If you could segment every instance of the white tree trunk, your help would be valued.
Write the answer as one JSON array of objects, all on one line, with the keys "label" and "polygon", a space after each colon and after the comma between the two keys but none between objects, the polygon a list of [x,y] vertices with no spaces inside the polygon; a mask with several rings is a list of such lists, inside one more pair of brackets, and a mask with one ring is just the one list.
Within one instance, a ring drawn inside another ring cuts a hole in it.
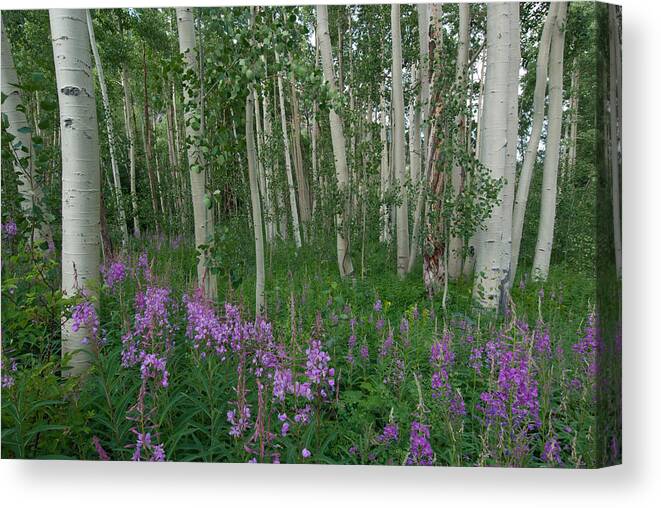
[{"label": "white tree trunk", "polygon": [[[409,155],[410,177],[412,184],[417,186],[421,177],[421,137],[420,133],[421,113],[421,105],[417,97],[413,97],[409,107]],[[419,81],[418,71],[414,63],[411,67],[411,73],[415,81]]]},{"label": "white tree trunk", "polygon": [[266,239],[269,243],[273,238],[272,234],[273,230],[272,221],[272,216],[270,204],[269,180],[268,180],[263,162],[264,158],[264,136],[262,126],[262,120],[260,108],[260,101],[257,93],[253,90],[255,115],[257,138],[257,144],[258,154],[257,161],[258,179],[260,186],[260,191],[267,217],[265,223]]},{"label": "white tree trunk", "polygon": [[[338,190],[342,200],[346,200],[341,210],[336,216],[336,239],[338,263],[341,277],[353,276],[354,270],[349,250],[348,209],[348,187],[349,179],[348,175],[345,140],[342,120],[335,110],[331,109],[329,115],[332,142],[334,155]],[[317,5],[317,29],[324,77],[331,91],[337,94],[337,89],[333,69],[333,63],[328,25],[328,14],[326,5]]]},{"label": "white tree trunk", "polygon": [[[62,291],[67,298],[82,293],[89,297],[92,290],[97,287],[99,276],[100,252],[100,172],[98,130],[89,38],[85,10],[51,9],[49,13],[59,107],[61,139],[62,164]],[[75,333],[72,329],[72,319],[62,323],[62,355],[72,353],[70,368],[64,375],[77,375],[87,370],[93,345],[91,339],[86,345],[84,339],[92,336],[89,326],[81,326]]]},{"label": "white tree trunk", "polygon": [[116,158],[116,150],[114,134],[114,128],[104,73],[102,64],[96,43],[94,31],[93,22],[90,11],[86,9],[86,17],[89,34],[90,42],[95,62],[101,92],[105,118],[111,164],[113,179],[113,187],[118,214],[118,218],[122,240],[122,249],[125,253],[128,247],[128,231],[119,170]]},{"label": "white tree trunk", "polygon": [[265,282],[264,259],[264,251],[262,227],[262,216],[257,169],[254,134],[253,128],[254,110],[254,91],[252,87],[246,99],[246,145],[252,210],[253,226],[253,231],[255,240],[256,266],[255,310],[256,316],[262,316],[265,310]]},{"label": "white tree trunk", "polygon": [[[462,2],[459,6],[459,25],[456,68],[455,80],[457,84],[457,89],[461,95],[462,104],[466,99],[467,92],[466,85],[466,78],[468,70],[468,66],[470,43],[470,5]],[[456,280],[462,275],[463,243],[463,239],[459,236],[452,235],[450,239],[448,258],[448,276],[450,280]],[[452,188],[455,200],[462,190],[464,183],[464,170],[459,160],[454,160],[452,174]],[[466,115],[461,114],[457,119],[457,128],[459,132],[457,139],[458,143],[463,145],[467,142],[465,132]]]},{"label": "white tree trunk", "polygon": [[[280,107],[280,116],[285,156],[286,175],[287,177],[293,231],[296,247],[300,248],[302,243],[301,238],[298,209],[296,195],[296,191],[293,178],[291,155],[287,125],[282,75],[279,71],[277,78],[279,103]],[[276,52],[276,61],[280,60]]]},{"label": "white tree trunk", "polygon": [[548,128],[543,173],[541,206],[539,227],[533,263],[532,274],[533,279],[543,281],[547,279],[550,264],[553,242],[556,208],[557,180],[562,122],[563,92],[563,69],[565,26],[567,3],[558,3],[558,9],[551,42],[549,70],[549,99]]},{"label": "white tree trunk", "polygon": [[[1,22],[1,65],[0,69],[1,91],[6,97],[2,105],[2,114],[6,115],[8,124],[7,132],[14,137],[12,144],[14,157],[12,162],[14,170],[18,177],[18,191],[22,199],[21,208],[24,214],[31,217],[34,205],[42,207],[42,190],[34,174],[32,135],[28,121],[22,105],[21,89],[16,86],[19,82],[13,59],[10,42],[6,35],[3,22]],[[43,223],[34,232],[34,240],[38,240],[42,237],[52,243],[52,232],[49,224]]]},{"label": "white tree trunk", "polygon": [[[493,179],[504,179],[506,174],[508,133],[507,128],[510,64],[510,27],[511,9],[507,3],[488,3],[487,8],[487,63],[483,112],[483,126],[480,156],[480,160]],[[502,253],[502,244],[510,233],[506,233],[503,229],[505,209],[502,202],[503,192],[499,196],[501,202],[494,205],[490,216],[485,222],[485,230],[480,233],[475,267],[476,277],[474,284],[473,300],[486,309],[497,309],[499,304],[504,280]]]},{"label": "white tree trunk", "polygon": [[[200,99],[190,93],[194,86],[184,86],[184,102],[193,106],[185,109],[184,114],[186,129],[186,138],[192,140],[188,143],[187,152],[189,166],[196,248],[212,243],[214,230],[213,208],[208,208],[205,204],[205,190],[206,172],[204,156],[200,149],[199,144],[201,134],[199,130],[194,129],[192,122]],[[196,41],[194,29],[194,21],[192,8],[176,8],[180,51],[184,58],[186,69],[196,76],[198,71]],[[200,254],[197,267],[198,284],[208,298],[215,299],[216,295],[216,277],[208,268],[208,250],[204,249]]]},{"label": "white tree trunk", "polygon": [[[419,35],[419,58],[420,102],[420,117],[419,126],[425,126],[428,118],[430,95],[430,70],[429,47],[430,9],[430,4],[419,3],[417,8]],[[420,151],[421,158],[426,154],[426,139],[423,139]],[[421,160],[421,166],[424,167],[424,161]]]},{"label": "white tree trunk", "polygon": [[391,4],[392,55],[392,93],[393,115],[393,154],[394,172],[399,196],[399,203],[396,208],[397,224],[397,272],[400,278],[404,277],[408,270],[410,250],[409,246],[408,207],[407,200],[405,162],[405,134],[404,129],[405,121],[402,73],[402,58],[400,20],[400,4]]},{"label": "white tree trunk", "polygon": [[[265,199],[268,204],[267,209],[269,216],[267,220],[267,239],[271,242],[275,237],[276,226],[275,223],[275,207],[274,198],[277,192],[272,188],[273,182],[273,168],[269,165],[265,168],[266,194]],[[264,119],[264,135],[263,146],[265,146],[266,140],[271,140],[272,136],[272,132],[271,113],[269,108],[270,104],[269,102],[268,93],[265,91],[262,102]]]},{"label": "white tree trunk", "polygon": [[511,274],[512,256],[512,226],[516,176],[519,121],[518,103],[519,75],[521,60],[519,2],[509,2],[511,12],[510,21],[510,67],[508,89],[507,144],[507,154],[505,174],[505,183],[503,191],[503,229],[504,237],[501,245],[502,251],[502,269],[504,277],[501,299],[502,303],[506,304],[513,281]]},{"label": "white tree trunk", "polygon": [[[387,134],[387,126],[388,110],[386,106],[385,95],[385,86],[383,82],[380,87],[380,107],[379,112],[380,134],[381,153],[380,176],[380,186],[381,200],[383,201],[390,188],[390,171],[389,152]],[[390,243],[391,239],[390,228],[390,207],[383,203],[380,207],[381,228],[380,233],[380,241],[384,243]]]},{"label": "white tree trunk", "polygon": [[133,119],[133,103],[126,64],[122,64],[122,85],[124,93],[124,106],[126,133],[129,145],[128,147],[129,155],[130,177],[130,189],[133,219],[133,234],[135,238],[140,238],[140,229],[138,213],[138,205],[136,179],[136,165],[135,142],[135,129]]},{"label": "white tree trunk", "polygon": [[551,3],[549,9],[540,40],[536,64],[536,79],[533,100],[533,112],[531,132],[526,149],[517,187],[514,205],[512,232],[512,255],[511,280],[513,281],[516,276],[526,209],[530,185],[539,147],[544,120],[544,115],[550,45],[557,14],[559,3]]}]

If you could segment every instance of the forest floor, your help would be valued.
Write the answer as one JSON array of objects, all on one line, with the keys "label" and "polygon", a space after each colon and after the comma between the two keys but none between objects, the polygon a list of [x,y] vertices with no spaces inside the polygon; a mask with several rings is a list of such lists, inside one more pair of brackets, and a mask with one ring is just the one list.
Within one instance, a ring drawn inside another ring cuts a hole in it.
[{"label": "forest floor", "polygon": [[[518,282],[512,290],[512,314],[501,319],[472,308],[470,281],[449,284],[445,312],[440,294],[429,300],[423,284],[420,266],[402,282],[396,277],[394,253],[370,244],[364,263],[353,261],[358,275],[352,280],[340,280],[334,259],[322,247],[305,246],[298,252],[286,243],[266,250],[267,310],[264,322],[254,323],[254,277],[244,245],[229,239],[218,282],[218,306],[192,292],[196,253],[185,241],[158,239],[134,248],[132,255],[105,261],[105,282],[99,293],[98,350],[84,382],[59,377],[58,330],[34,305],[24,284],[3,276],[3,336],[14,338],[4,346],[3,373],[13,379],[3,390],[3,457],[46,457],[127,460],[302,462],[346,464],[405,464],[555,466],[590,467],[592,461],[594,412],[592,366],[595,348],[590,323],[595,286],[594,277],[555,265],[546,283]],[[4,264],[5,273],[22,258],[18,253]],[[113,263],[124,265],[114,280],[109,279]],[[80,303],[72,312],[82,323]]]}]

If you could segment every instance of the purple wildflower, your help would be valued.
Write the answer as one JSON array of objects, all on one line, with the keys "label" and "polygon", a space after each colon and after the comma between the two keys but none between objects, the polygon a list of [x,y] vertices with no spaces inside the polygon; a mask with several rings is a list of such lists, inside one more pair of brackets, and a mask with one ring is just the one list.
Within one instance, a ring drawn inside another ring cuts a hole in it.
[{"label": "purple wildflower", "polygon": [[410,439],[410,449],[408,458],[405,464],[409,465],[430,466],[433,464],[433,451],[429,441],[430,435],[429,427],[418,422],[414,421],[411,426]]}]

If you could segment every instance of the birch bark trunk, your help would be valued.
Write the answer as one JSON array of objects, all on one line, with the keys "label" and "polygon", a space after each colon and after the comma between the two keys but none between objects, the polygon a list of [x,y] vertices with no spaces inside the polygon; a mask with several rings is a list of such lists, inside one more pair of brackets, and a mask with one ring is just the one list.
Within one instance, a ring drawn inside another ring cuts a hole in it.
[{"label": "birch bark trunk", "polygon": [[[296,191],[293,178],[291,155],[286,117],[284,94],[282,75],[278,72],[277,80],[280,111],[281,128],[282,132],[285,156],[285,166],[287,179],[291,213],[292,217],[292,226],[296,247],[300,248],[302,244],[300,228],[298,207],[296,197]],[[276,52],[276,62],[279,62],[279,58]]]},{"label": "birch bark trunk", "polygon": [[[383,82],[380,87],[380,105],[379,112],[380,134],[381,152],[380,175],[380,189],[381,201],[384,201],[390,188],[390,171],[389,152],[387,134],[387,121],[389,108],[386,107],[385,92],[385,86]],[[381,203],[380,210],[381,223],[380,240],[383,243],[389,244],[391,240],[390,227],[390,206]]]},{"label": "birch bark trunk", "polygon": [[118,219],[122,240],[122,251],[126,252],[128,245],[128,231],[125,212],[122,188],[116,156],[116,150],[114,134],[114,129],[104,72],[97,46],[94,31],[93,22],[90,11],[86,9],[86,18],[91,46],[97,71],[97,75],[101,92],[105,118],[112,172],[115,201],[118,213]]},{"label": "birch bark trunk", "polygon": [[[480,159],[493,179],[504,179],[506,174],[508,129],[508,95],[510,67],[510,31],[511,9],[507,3],[488,3],[487,8],[487,65],[485,83],[482,142],[481,146]],[[502,202],[494,205],[490,217],[486,220],[485,229],[480,235],[475,267],[476,277],[473,290],[473,300],[484,308],[496,310],[501,300],[501,292],[506,274],[503,273],[502,244],[505,240],[506,234],[504,227],[506,211],[502,201],[503,191],[499,196]]]},{"label": "birch bark trunk", "polygon": [[[199,129],[195,129],[193,123],[199,99],[194,92],[195,88],[194,83],[184,84],[184,99],[186,106],[184,111],[186,138],[191,140],[187,148],[187,153],[189,164],[190,180],[196,247],[200,250],[197,268],[198,284],[208,298],[215,299],[216,295],[216,276],[210,272],[208,265],[209,253],[207,248],[201,249],[202,246],[208,246],[213,242],[214,226],[213,211],[205,206],[205,192],[206,172],[204,156],[199,147],[200,135]],[[183,56],[187,70],[197,77],[198,73],[196,43],[192,8],[176,8],[180,52]]]},{"label": "birch bark trunk", "polygon": [[251,85],[250,91],[246,99],[246,143],[251,202],[253,225],[253,230],[255,242],[256,262],[255,311],[256,316],[262,316],[265,311],[265,282],[264,259],[264,248],[262,224],[262,215],[257,172],[254,131],[254,90]]},{"label": "birch bark trunk", "polygon": [[[81,293],[89,298],[99,279],[100,249],[100,170],[98,132],[89,36],[85,11],[70,9],[50,9],[49,14],[59,106],[62,158],[62,291],[67,299]],[[74,332],[71,318],[62,323],[62,355],[71,354],[70,369],[64,372],[64,376],[75,376],[84,372],[89,365],[94,344],[92,331],[88,325],[81,326]]]},{"label": "birch bark trunk", "polygon": [[521,241],[531,179],[537,156],[544,120],[545,101],[548,75],[549,54],[552,36],[558,12],[558,3],[551,3],[549,9],[540,40],[536,65],[536,79],[533,100],[533,115],[531,133],[527,145],[516,191],[513,214],[512,235],[512,254],[511,281],[515,279],[517,272]]},{"label": "birch bark trunk", "polygon": [[545,281],[548,276],[552,250],[556,209],[557,181],[562,123],[563,81],[563,69],[565,24],[567,7],[566,3],[562,2],[557,4],[558,11],[551,42],[549,70],[549,99],[548,130],[544,162],[542,186],[542,193],[539,228],[533,263],[532,274],[533,279]]},{"label": "birch bark trunk", "polygon": [[[340,199],[344,201],[340,211],[336,215],[336,240],[338,264],[341,278],[353,276],[354,270],[349,249],[349,224],[348,209],[349,191],[348,187],[349,181],[347,165],[346,150],[342,120],[335,110],[331,109],[329,113],[329,117],[336,172],[337,183]],[[338,93],[333,70],[333,63],[328,25],[328,13],[326,5],[317,5],[317,25],[321,57],[324,77],[331,91],[336,94]]]},{"label": "birch bark trunk", "polygon": [[405,136],[404,127],[405,119],[403,94],[401,37],[400,24],[400,4],[391,4],[392,55],[392,93],[393,115],[393,145],[394,171],[399,197],[398,204],[396,208],[397,224],[397,273],[400,278],[404,278],[408,270],[410,251],[409,247],[408,200],[406,187],[405,156]]},{"label": "birch bark trunk", "polygon": [[[459,6],[459,25],[457,55],[455,78],[456,88],[462,96],[462,102],[466,101],[466,79],[469,55],[470,39],[470,5],[462,2]],[[463,240],[460,236],[452,235],[449,242],[448,265],[448,276],[450,280],[456,280],[462,275],[463,245]],[[464,170],[459,160],[454,160],[452,174],[452,188],[455,200],[463,191],[464,181]],[[458,145],[465,146],[467,141],[465,134],[466,115],[460,114],[457,118],[456,127],[458,131],[457,140]]]},{"label": "birch bark trunk", "polygon": [[[43,207],[43,191],[36,178],[34,171],[32,135],[22,102],[21,90],[17,86],[19,82],[12,54],[12,49],[4,28],[4,22],[1,22],[1,61],[0,74],[1,84],[0,89],[6,97],[1,107],[1,111],[7,118],[8,125],[7,132],[14,137],[12,143],[14,158],[12,162],[14,171],[18,177],[18,191],[22,199],[21,208],[24,214],[28,216],[32,215],[34,206]],[[43,222],[34,231],[34,241],[44,238],[47,242],[52,243],[52,231],[49,224]]]},{"label": "birch bark trunk", "polygon": [[136,177],[135,133],[133,117],[133,101],[128,76],[127,66],[124,62],[122,65],[122,84],[124,95],[124,103],[125,125],[128,142],[130,177],[130,190],[133,220],[133,234],[135,238],[140,238],[140,229],[138,213],[138,207]]}]

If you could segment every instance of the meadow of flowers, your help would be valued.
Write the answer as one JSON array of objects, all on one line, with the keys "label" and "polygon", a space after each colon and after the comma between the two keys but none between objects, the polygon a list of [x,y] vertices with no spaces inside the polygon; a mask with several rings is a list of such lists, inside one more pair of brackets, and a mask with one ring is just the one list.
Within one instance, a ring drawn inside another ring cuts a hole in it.
[{"label": "meadow of flowers", "polygon": [[[407,465],[596,467],[597,449],[605,446],[610,461],[618,461],[621,446],[615,434],[604,441],[597,416],[600,337],[594,308],[582,278],[572,287],[570,277],[550,282],[544,287],[523,281],[514,289],[516,302],[504,318],[496,319],[461,306],[462,286],[455,287],[448,309],[414,292],[402,293],[398,283],[343,283],[316,272],[284,273],[268,296],[269,306],[266,318],[254,320],[241,288],[228,283],[219,302],[208,301],[188,280],[195,256],[177,240],[157,239],[132,254],[106,259],[101,269],[103,286],[64,307],[51,273],[58,265],[46,255],[11,247],[12,226],[2,228],[10,247],[3,261],[2,458],[73,458],[95,460],[172,461]],[[58,314],[63,310],[75,329],[84,325],[91,333],[85,340],[92,345],[92,368],[83,379],[64,378],[57,344]],[[9,276],[30,255],[34,263],[30,272]]]}]

